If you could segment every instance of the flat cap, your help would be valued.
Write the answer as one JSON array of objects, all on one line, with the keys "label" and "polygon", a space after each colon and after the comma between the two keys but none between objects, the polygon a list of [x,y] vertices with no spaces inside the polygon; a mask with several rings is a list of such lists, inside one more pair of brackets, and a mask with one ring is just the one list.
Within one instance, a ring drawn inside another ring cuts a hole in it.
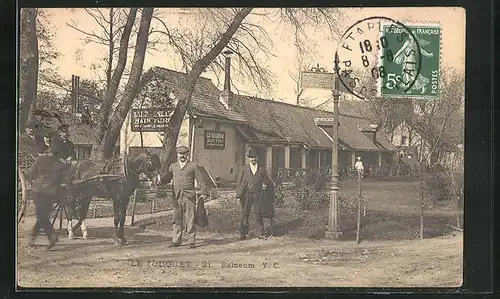
[{"label": "flat cap", "polygon": [[249,148],[248,148],[247,152],[246,156],[247,154],[247,157],[257,157],[257,153],[255,149],[251,147]]},{"label": "flat cap", "polygon": [[189,153],[189,148],[185,146],[178,146],[176,150],[178,154],[182,154]]}]

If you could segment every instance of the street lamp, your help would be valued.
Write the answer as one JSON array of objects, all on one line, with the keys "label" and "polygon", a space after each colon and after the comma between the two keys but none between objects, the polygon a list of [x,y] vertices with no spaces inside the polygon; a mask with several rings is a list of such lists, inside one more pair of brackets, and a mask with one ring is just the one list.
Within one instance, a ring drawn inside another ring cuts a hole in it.
[{"label": "street lamp", "polygon": [[329,209],[328,228],[325,235],[330,238],[339,238],[343,234],[341,229],[340,220],[340,207],[338,193],[339,187],[338,183],[339,179],[338,174],[338,135],[339,113],[339,100],[340,94],[338,90],[339,88],[339,81],[337,77],[332,91],[333,103],[333,115],[334,113],[333,122],[332,145],[332,169],[330,189],[331,193],[330,204]]}]

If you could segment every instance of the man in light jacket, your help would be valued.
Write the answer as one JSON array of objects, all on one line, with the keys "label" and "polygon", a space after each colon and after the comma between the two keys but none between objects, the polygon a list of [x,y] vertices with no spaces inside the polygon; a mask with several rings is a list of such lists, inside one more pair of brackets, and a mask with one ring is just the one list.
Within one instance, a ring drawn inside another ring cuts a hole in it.
[{"label": "man in light jacket", "polygon": [[195,179],[198,186],[201,190],[199,201],[203,202],[208,194],[203,176],[199,170],[197,163],[188,161],[189,153],[189,149],[185,146],[181,146],[177,148],[177,155],[178,161],[170,165],[167,171],[160,175],[160,182],[164,184],[168,183],[173,179],[173,193],[172,204],[174,209],[173,214],[173,234],[171,247],[176,247],[180,246],[182,239],[183,229],[187,235],[189,244],[189,248],[195,248],[196,202],[196,196]]}]

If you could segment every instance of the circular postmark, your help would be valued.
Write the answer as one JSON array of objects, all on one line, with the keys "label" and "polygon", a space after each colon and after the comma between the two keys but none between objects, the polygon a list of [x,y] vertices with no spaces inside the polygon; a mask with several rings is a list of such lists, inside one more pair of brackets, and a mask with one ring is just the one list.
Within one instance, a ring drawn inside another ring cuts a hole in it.
[{"label": "circular postmark", "polygon": [[[375,16],[360,20],[348,28],[343,35],[339,43],[335,56],[335,69],[341,84],[351,93],[361,99],[379,97],[389,90],[398,92],[402,94],[412,90],[419,77],[421,66],[421,53],[418,39],[412,31],[402,23],[387,17]],[[389,69],[397,71],[388,72]]]}]

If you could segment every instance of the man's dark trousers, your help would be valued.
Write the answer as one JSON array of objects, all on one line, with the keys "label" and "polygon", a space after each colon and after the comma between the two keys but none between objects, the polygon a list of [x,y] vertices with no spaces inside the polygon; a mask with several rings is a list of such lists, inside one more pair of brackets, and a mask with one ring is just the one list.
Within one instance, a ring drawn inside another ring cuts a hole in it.
[{"label": "man's dark trousers", "polygon": [[54,194],[50,194],[39,192],[33,192],[32,195],[36,207],[36,211],[37,219],[34,227],[32,233],[32,237],[36,237],[40,229],[43,229],[49,241],[56,235],[55,231],[51,223],[50,224],[49,216],[52,210],[52,206],[54,198]]},{"label": "man's dark trousers", "polygon": [[263,195],[262,191],[250,192],[247,191],[245,195],[241,198],[241,202],[242,208],[240,220],[240,234],[243,236],[247,235],[249,230],[249,218],[252,206],[254,206],[254,211],[256,218],[256,227],[260,234],[264,234],[264,227],[263,218],[260,212],[257,207],[260,200]]}]

